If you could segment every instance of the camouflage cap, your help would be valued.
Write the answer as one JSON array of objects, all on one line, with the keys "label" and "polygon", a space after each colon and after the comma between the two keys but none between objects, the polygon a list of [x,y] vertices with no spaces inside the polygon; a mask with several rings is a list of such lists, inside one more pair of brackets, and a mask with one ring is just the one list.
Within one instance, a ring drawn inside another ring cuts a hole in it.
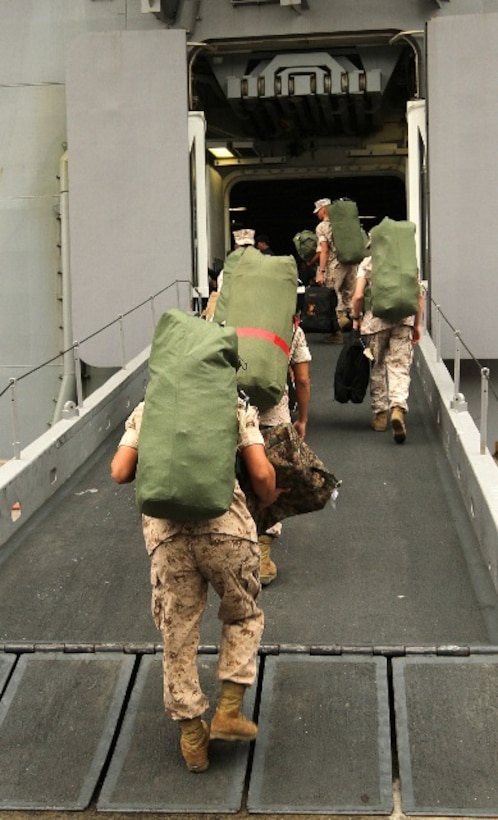
[{"label": "camouflage cap", "polygon": [[245,245],[254,245],[254,241],[255,231],[251,229],[242,229],[233,231],[233,237],[236,244],[240,246]]},{"label": "camouflage cap", "polygon": [[328,198],[323,198],[318,200],[313,204],[315,205],[313,213],[316,214],[320,209],[325,207],[331,205],[331,200]]}]

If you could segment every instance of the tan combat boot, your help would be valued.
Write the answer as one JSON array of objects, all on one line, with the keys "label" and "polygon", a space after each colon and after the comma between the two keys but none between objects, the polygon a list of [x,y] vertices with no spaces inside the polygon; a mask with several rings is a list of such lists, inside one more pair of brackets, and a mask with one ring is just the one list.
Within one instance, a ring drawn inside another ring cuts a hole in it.
[{"label": "tan combat boot", "polygon": [[347,331],[351,330],[352,326],[352,322],[346,311],[337,311],[337,318],[339,326],[341,331]]},{"label": "tan combat boot", "polygon": [[245,693],[246,686],[232,681],[223,681],[219,700],[211,724],[210,735],[211,739],[220,739],[230,741],[251,741],[257,736],[257,726],[243,715],[241,708],[242,701]]},{"label": "tan combat boot", "polygon": [[265,534],[258,537],[261,555],[260,572],[260,581],[262,586],[269,585],[277,576],[277,568],[270,556],[271,547],[273,540],[273,536]]},{"label": "tan combat boot", "polygon": [[387,411],[382,411],[375,414],[374,415],[371,421],[371,426],[375,431],[380,432],[386,431],[387,427]]},{"label": "tan combat boot", "polygon": [[196,773],[204,772],[209,766],[208,754],[209,730],[208,724],[199,717],[191,719],[187,719],[180,721],[181,735],[180,744],[183,757],[189,771]]},{"label": "tan combat boot", "polygon": [[406,427],[404,418],[405,412],[402,407],[396,406],[391,409],[391,424],[393,436],[396,443],[402,444],[406,438]]}]

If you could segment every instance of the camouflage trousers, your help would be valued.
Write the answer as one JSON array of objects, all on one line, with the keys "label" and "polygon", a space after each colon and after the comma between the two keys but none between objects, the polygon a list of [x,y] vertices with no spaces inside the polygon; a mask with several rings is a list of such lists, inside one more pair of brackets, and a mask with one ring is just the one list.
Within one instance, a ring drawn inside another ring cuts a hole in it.
[{"label": "camouflage trousers", "polygon": [[329,288],[333,288],[337,296],[337,312],[344,312],[349,313],[351,310],[352,298],[356,285],[356,281],[357,265],[343,265],[334,259],[327,266],[325,277],[325,285]]},{"label": "camouflage trousers", "polygon": [[412,331],[410,326],[400,324],[377,332],[368,336],[368,345],[373,355],[370,380],[371,406],[374,413],[385,411],[395,406],[399,406],[406,411],[410,385],[410,371],[413,358]]},{"label": "camouflage trousers", "polygon": [[200,686],[197,662],[201,620],[207,603],[208,585],[212,585],[220,599],[218,614],[222,626],[217,673],[218,680],[229,680],[250,686],[255,681],[257,654],[264,626],[264,617],[256,602],[260,591],[260,551],[258,545],[247,540],[218,535],[187,536],[180,533],[158,546],[151,555],[152,613],[155,623],[163,638],[163,659],[164,701],[166,712],[175,720],[192,718],[203,714],[210,704]]}]

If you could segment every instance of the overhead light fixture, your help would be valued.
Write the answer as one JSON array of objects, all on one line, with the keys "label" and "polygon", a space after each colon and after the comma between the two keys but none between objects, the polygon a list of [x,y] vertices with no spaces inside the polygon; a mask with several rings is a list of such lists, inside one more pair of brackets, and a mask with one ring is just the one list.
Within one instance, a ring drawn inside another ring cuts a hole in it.
[{"label": "overhead light fixture", "polygon": [[255,144],[254,140],[232,140],[222,144],[216,140],[208,140],[206,143],[206,148],[213,158],[213,164],[218,167],[222,166],[243,165],[263,165],[261,164],[276,165],[286,163],[286,157],[263,156]]},{"label": "overhead light fixture", "polygon": [[207,149],[215,159],[234,159],[259,158],[260,154],[256,147],[253,140],[230,140],[226,142],[222,142],[213,140],[208,140],[206,144]]},{"label": "overhead light fixture", "polygon": [[235,158],[234,153],[226,146],[208,146],[208,151],[217,159],[231,159]]},{"label": "overhead light fixture", "polygon": [[240,206],[236,207],[230,207],[229,210],[231,212],[242,212],[247,211],[247,207],[245,206]]}]

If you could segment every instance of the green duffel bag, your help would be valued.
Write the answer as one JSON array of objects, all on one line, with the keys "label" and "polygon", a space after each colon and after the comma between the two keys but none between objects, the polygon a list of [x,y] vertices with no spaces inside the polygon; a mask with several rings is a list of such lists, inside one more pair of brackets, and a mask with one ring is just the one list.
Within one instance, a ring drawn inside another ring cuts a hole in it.
[{"label": "green duffel bag", "polygon": [[231,276],[229,297],[226,312],[226,324],[237,328],[241,365],[237,374],[238,385],[248,396],[251,401],[262,413],[280,401],[287,383],[288,362],[297,297],[297,266],[293,256],[272,256],[263,254],[248,246]]},{"label": "green duffel bag", "polygon": [[216,304],[213,321],[220,324],[226,321],[226,307],[228,302],[230,287],[231,275],[236,268],[247,247],[240,247],[231,252],[226,258],[223,269],[223,277],[222,284]]},{"label": "green duffel bag", "polygon": [[150,379],[146,391],[142,425],[140,429],[136,483],[137,504],[141,512],[154,517],[185,521],[203,520],[217,517],[227,511],[231,503],[234,491],[236,454],[238,438],[236,369],[239,363],[237,335],[234,328],[226,328],[174,309],[162,314],[155,329],[149,362]]},{"label": "green duffel bag", "polygon": [[409,221],[396,221],[386,217],[371,230],[371,243],[372,269],[371,286],[365,300],[365,307],[369,306],[374,316],[389,322],[396,323],[417,313],[418,309],[420,288],[416,252],[415,233],[416,227],[414,223]]},{"label": "green duffel bag", "polygon": [[317,251],[317,238],[315,233],[310,230],[304,230],[295,234],[292,240],[297,253],[303,261],[307,262],[314,256]]},{"label": "green duffel bag", "polygon": [[338,260],[343,264],[359,264],[366,255],[365,242],[365,235],[361,227],[357,205],[353,200],[342,198],[334,201],[327,207],[327,211],[331,225],[333,238],[333,242]]}]

